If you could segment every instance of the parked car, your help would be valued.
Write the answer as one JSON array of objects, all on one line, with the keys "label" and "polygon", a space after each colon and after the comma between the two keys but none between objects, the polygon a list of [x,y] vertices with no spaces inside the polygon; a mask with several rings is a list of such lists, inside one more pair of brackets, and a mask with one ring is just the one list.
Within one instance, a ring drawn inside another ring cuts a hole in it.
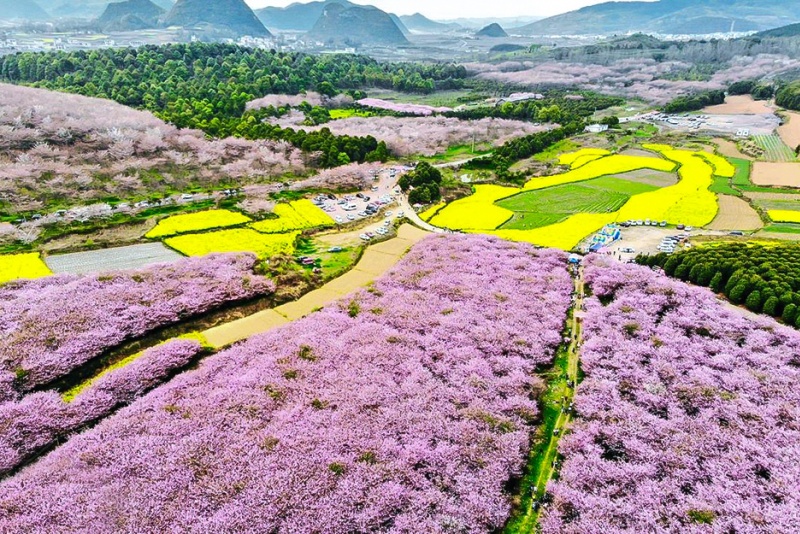
[{"label": "parked car", "polygon": [[351,221],[352,221],[356,220],[356,216],[352,214],[347,214],[347,219]]},{"label": "parked car", "polygon": [[329,254],[330,253],[338,253],[343,251],[343,248],[338,246],[335,246],[328,249]]},{"label": "parked car", "polygon": [[338,217],[335,217],[335,221],[340,224],[342,224],[344,222],[344,218],[340,216],[336,216]]},{"label": "parked car", "polygon": [[359,236],[361,240],[368,241],[372,238],[371,237],[365,234],[362,234]]}]

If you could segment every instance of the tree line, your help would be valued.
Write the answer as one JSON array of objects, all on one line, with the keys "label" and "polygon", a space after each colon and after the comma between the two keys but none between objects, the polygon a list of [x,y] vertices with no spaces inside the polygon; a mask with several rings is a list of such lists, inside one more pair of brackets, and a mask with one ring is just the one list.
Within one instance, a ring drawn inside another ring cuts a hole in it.
[{"label": "tree line", "polygon": [[723,104],[725,101],[725,92],[721,90],[709,90],[689,95],[677,97],[663,107],[663,111],[667,113],[680,113],[700,110],[708,106]]},{"label": "tree line", "polygon": [[787,324],[800,328],[800,246],[794,244],[769,246],[730,243],[717,246],[701,247],[672,255],[661,254],[637,257],[637,262],[644,265],[661,267],[667,275],[698,285],[711,288],[716,294],[724,294],[732,303],[745,305],[751,311],[782,319]]},{"label": "tree line", "polygon": [[380,156],[380,147],[374,138],[338,138],[326,130],[309,133],[258,124],[258,113],[245,112],[247,102],[270,93],[294,94],[308,90],[317,90],[325,94],[375,87],[422,93],[461,87],[467,75],[465,67],[453,64],[408,64],[380,63],[368,57],[356,55],[318,56],[253,49],[220,43],[193,43],[143,47],[136,49],[109,49],[86,51],[47,53],[20,53],[0,58],[0,80],[110,99],[125,105],[153,112],[162,119],[184,128],[197,128],[214,137],[236,135],[252,139],[286,140],[299,148],[323,152],[322,166],[331,166]]}]

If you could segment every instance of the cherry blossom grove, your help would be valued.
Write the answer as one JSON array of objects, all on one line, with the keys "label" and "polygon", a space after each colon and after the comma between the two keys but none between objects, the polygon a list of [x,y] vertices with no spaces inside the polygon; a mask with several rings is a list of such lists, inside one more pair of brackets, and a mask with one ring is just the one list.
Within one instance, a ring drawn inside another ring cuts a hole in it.
[{"label": "cherry blossom grove", "polygon": [[0,531],[17,531],[246,532],[487,532],[502,527],[511,509],[504,483],[521,473],[529,446],[529,434],[538,412],[535,398],[544,385],[534,374],[536,367],[551,361],[565,321],[572,286],[564,254],[486,237],[440,236],[420,242],[392,272],[372,285],[309,317],[207,358],[196,370],[183,373],[0,484]]},{"label": "cherry blossom grove", "polygon": [[579,386],[575,403],[578,421],[559,447],[565,458],[559,480],[548,486],[553,502],[543,521],[544,533],[627,532],[795,532],[800,512],[800,388],[800,334],[769,319],[753,319],[728,309],[707,290],[691,287],[638,266],[622,266],[595,259],[585,273],[595,296],[587,305],[586,335],[581,357],[586,380]]},{"label": "cherry blossom grove", "polygon": [[252,273],[257,258],[249,254],[238,255],[218,255],[183,260],[174,264],[154,266],[144,270],[82,277],[63,275],[33,281],[13,282],[0,287],[0,369],[19,375],[22,389],[28,391],[58,379],[124,341],[144,334],[152,330],[211,310],[227,303],[273,292],[275,283]]}]

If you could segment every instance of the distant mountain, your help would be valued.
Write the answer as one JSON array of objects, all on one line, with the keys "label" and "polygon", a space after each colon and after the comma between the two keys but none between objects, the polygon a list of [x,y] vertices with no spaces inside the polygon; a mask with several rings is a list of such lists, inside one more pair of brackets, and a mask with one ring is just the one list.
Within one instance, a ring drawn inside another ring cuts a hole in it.
[{"label": "distant mountain", "polygon": [[756,35],[759,37],[766,38],[772,37],[773,38],[789,37],[793,37],[800,36],[800,23],[799,23],[789,25],[762,32]]},{"label": "distant mountain", "polygon": [[127,0],[127,1],[109,4],[105,11],[97,21],[102,30],[106,32],[117,31],[127,31],[154,28],[158,25],[160,18],[166,11],[149,0]]},{"label": "distant mountain", "polygon": [[281,30],[294,30],[307,32],[312,29],[321,16],[326,5],[337,4],[347,7],[353,7],[357,5],[345,0],[326,0],[324,1],[315,1],[307,3],[294,3],[284,8],[274,7],[270,6],[254,11],[259,19],[269,28]]},{"label": "distant mountain", "polygon": [[525,35],[611,34],[617,33],[640,32],[671,34],[695,34],[724,33],[732,31],[765,30],[800,21],[800,0],[662,0],[654,2],[609,2],[590,6],[533,23],[511,31]]},{"label": "distant mountain", "polygon": [[388,13],[389,16],[398,28],[403,34],[407,39],[411,36],[411,33],[404,23],[402,21],[400,17],[393,13]]},{"label": "distant mountain", "polygon": [[530,17],[502,17],[480,18],[459,18],[438,21],[447,24],[456,24],[463,28],[467,28],[477,30],[495,22],[501,25],[505,28],[518,28],[522,26],[527,25],[544,18],[540,17],[528,16]]},{"label": "distant mountain", "polygon": [[49,17],[48,13],[32,0],[0,0],[0,20],[27,20],[32,21],[47,20]]},{"label": "distant mountain", "polygon": [[463,28],[458,24],[437,22],[430,19],[419,13],[415,13],[414,15],[399,17],[406,27],[413,32],[435,34],[459,30]]},{"label": "distant mountain", "polygon": [[476,36],[480,37],[499,38],[504,38],[509,36],[504,29],[497,23],[493,23],[483,28],[476,33]]},{"label": "distant mountain", "polygon": [[337,3],[329,3],[325,7],[321,16],[314,26],[308,33],[308,38],[321,42],[352,46],[365,45],[396,46],[410,44],[390,15],[373,6],[357,6],[347,7]]},{"label": "distant mountain", "polygon": [[207,24],[218,30],[223,30],[238,36],[247,35],[258,37],[270,37],[270,33],[243,0],[178,0],[163,21],[166,26],[175,26],[190,27],[203,24]]}]

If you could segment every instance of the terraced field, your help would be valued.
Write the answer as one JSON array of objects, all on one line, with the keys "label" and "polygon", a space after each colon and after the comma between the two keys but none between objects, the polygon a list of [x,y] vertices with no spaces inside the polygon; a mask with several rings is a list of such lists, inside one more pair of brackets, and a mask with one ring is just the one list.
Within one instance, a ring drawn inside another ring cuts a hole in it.
[{"label": "terraced field", "polygon": [[783,141],[779,135],[756,135],[752,138],[758,146],[765,150],[765,160],[771,162],[792,162],[797,161],[796,155]]}]

